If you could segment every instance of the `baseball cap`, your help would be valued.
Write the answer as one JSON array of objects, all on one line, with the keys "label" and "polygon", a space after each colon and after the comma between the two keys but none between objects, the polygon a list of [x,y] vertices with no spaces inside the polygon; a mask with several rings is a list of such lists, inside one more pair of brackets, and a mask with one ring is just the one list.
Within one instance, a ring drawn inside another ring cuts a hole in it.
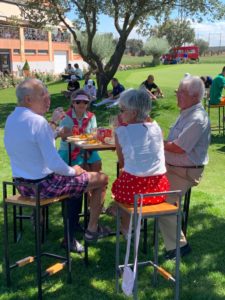
[{"label": "baseball cap", "polygon": [[93,80],[91,79],[89,79],[87,85],[92,86],[93,84]]},{"label": "baseball cap", "polygon": [[74,101],[80,100],[88,102],[90,101],[88,96],[84,94],[79,94],[74,97],[71,97],[71,100]]},{"label": "baseball cap", "polygon": [[71,80],[77,80],[77,79],[76,75],[71,75]]}]

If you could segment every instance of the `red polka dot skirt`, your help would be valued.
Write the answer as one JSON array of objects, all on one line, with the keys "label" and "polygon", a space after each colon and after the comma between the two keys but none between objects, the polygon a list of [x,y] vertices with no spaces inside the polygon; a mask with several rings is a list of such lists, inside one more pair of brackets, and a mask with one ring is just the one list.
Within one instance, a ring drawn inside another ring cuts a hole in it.
[{"label": "red polka dot skirt", "polygon": [[[130,204],[134,204],[134,195],[142,193],[143,194],[148,193],[169,191],[169,182],[165,174],[161,175],[152,176],[144,177],[140,177],[132,175],[126,172],[123,172],[120,177],[116,179],[112,186],[112,193],[116,201],[123,203]],[[155,197],[147,197],[143,199],[143,205],[158,204],[165,201],[166,196],[157,196]]]}]

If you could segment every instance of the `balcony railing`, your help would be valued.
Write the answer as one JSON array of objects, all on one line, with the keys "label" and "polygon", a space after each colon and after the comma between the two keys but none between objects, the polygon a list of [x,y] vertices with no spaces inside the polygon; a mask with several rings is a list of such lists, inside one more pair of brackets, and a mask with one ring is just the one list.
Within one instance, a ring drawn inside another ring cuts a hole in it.
[{"label": "balcony railing", "polygon": [[17,39],[21,38],[19,36],[19,28],[15,26],[0,25],[0,38],[5,39]]},{"label": "balcony railing", "polygon": [[33,40],[44,41],[48,41],[48,33],[46,31],[39,29],[31,28],[27,27],[25,28],[24,29],[24,34],[25,40]]},{"label": "balcony railing", "polygon": [[70,42],[70,34],[67,32],[58,31],[56,34],[52,33],[52,41],[55,42]]}]

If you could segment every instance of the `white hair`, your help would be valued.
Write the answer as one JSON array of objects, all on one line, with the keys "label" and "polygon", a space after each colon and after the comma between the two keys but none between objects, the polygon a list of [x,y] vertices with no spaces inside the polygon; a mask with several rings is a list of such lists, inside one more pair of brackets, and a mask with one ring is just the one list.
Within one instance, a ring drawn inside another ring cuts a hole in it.
[{"label": "white hair", "polygon": [[186,85],[187,87],[188,94],[191,96],[196,96],[197,94],[199,102],[203,99],[205,92],[205,87],[203,82],[199,76],[187,76],[189,77],[185,77],[181,82],[180,85]]},{"label": "white hair", "polygon": [[16,95],[18,104],[21,104],[24,100],[26,95],[27,96],[32,96],[36,91],[36,87],[39,86],[43,88],[43,89],[47,91],[47,89],[44,85],[42,81],[34,78],[30,78],[23,81],[17,86],[16,91]]},{"label": "white hair", "polygon": [[143,122],[149,115],[150,110],[151,112],[152,102],[149,95],[147,91],[142,89],[137,90],[135,89],[129,89],[121,93],[119,103],[120,106],[124,106],[125,108],[129,110],[133,110],[137,112],[137,115],[136,120],[139,122]]}]

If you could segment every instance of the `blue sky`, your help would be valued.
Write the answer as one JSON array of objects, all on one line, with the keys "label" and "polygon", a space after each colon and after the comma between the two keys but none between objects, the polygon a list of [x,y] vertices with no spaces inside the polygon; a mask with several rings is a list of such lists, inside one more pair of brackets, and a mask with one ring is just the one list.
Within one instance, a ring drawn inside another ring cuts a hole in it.
[{"label": "blue sky", "polygon": [[[209,23],[210,22],[201,22],[203,23],[192,22],[192,26],[195,30],[196,38],[200,38],[205,40],[209,42],[210,46],[225,46],[225,20],[220,20],[222,21],[217,21]],[[113,19],[108,17],[109,16],[101,15],[100,19],[100,23],[98,27],[98,31],[102,33],[105,32],[111,32],[116,36],[118,36],[116,29],[115,30]],[[134,29],[130,34],[129,38],[144,39],[141,35],[139,35]],[[70,17],[68,18],[72,19],[72,13]],[[225,0],[222,0],[223,3],[225,3]]]}]

